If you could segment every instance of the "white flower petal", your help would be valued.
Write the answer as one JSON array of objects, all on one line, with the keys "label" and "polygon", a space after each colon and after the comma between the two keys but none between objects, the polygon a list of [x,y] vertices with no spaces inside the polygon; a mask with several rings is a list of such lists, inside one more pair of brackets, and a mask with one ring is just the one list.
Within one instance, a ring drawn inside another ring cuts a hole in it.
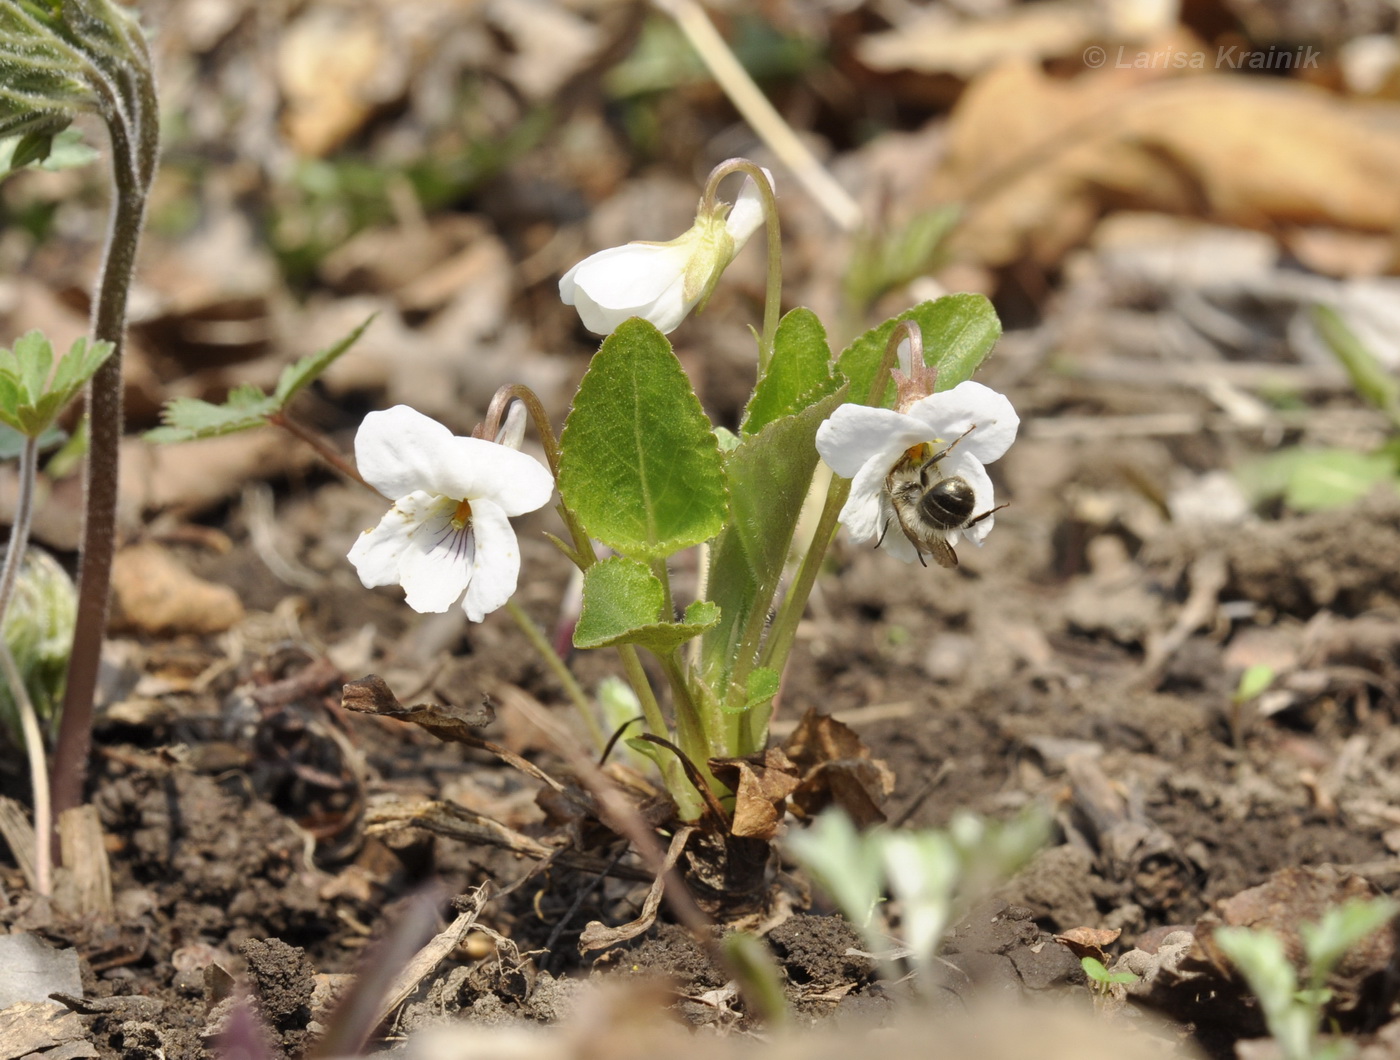
[{"label": "white flower petal", "polygon": [[971,427],[977,428],[957,443],[956,451],[970,454],[985,464],[1000,458],[1014,441],[1019,424],[1019,418],[1009,400],[1003,395],[976,381],[964,381],[950,390],[932,394],[917,401],[907,410],[908,416],[925,423],[928,433],[925,440],[939,439],[945,443],[951,443]]},{"label": "white flower petal", "polygon": [[[726,229],[734,243],[734,254],[738,252],[745,244],[752,234],[764,223],[764,202],[762,194],[756,182],[750,177],[746,177],[743,183],[739,194],[726,219]],[[772,174],[765,168],[763,171],[772,185]]]},{"label": "white flower petal", "polygon": [[435,498],[418,513],[418,523],[400,557],[399,580],[405,591],[407,604],[419,613],[443,613],[459,600],[473,577],[475,562],[475,547],[470,525],[458,528],[451,524],[457,505],[448,498]]},{"label": "white flower petal", "polygon": [[664,333],[674,330],[693,306],[685,304],[684,291],[685,276],[691,249],[684,244],[651,244],[635,243],[598,252],[573,267],[559,282],[562,301],[576,307],[586,328],[597,334],[610,334],[620,323],[633,316],[643,316]]},{"label": "white flower petal", "polygon": [[839,521],[845,528],[849,537],[854,541],[859,542],[878,535],[884,520],[881,508],[881,500],[879,491],[863,489],[857,492],[853,487],[839,515]]},{"label": "white flower petal", "polygon": [[885,467],[886,475],[902,452],[928,438],[928,427],[922,420],[890,410],[849,403],[840,406],[817,428],[816,443],[818,452],[832,470],[843,477],[855,478],[872,459],[889,457]]},{"label": "white flower petal", "polygon": [[392,501],[418,490],[440,493],[435,484],[443,450],[453,437],[447,427],[405,405],[397,405],[387,410],[372,412],[366,415],[356,435],[355,446],[357,467],[364,479]]},{"label": "white flower petal", "polygon": [[532,457],[513,449],[486,440],[467,437],[452,437],[442,446],[438,466],[434,468],[433,490],[444,496],[472,501],[485,498],[513,516],[537,510],[549,500],[554,488],[553,478],[547,468]]},{"label": "white flower petal", "polygon": [[368,588],[398,583],[400,559],[418,522],[417,513],[423,502],[432,500],[429,494],[416,492],[400,500],[384,515],[375,527],[360,534],[348,554],[348,559],[354,566],[363,584]]},{"label": "white flower petal", "polygon": [[480,622],[489,613],[504,605],[516,590],[520,565],[518,541],[505,513],[487,500],[474,504],[472,522],[476,546],[475,569],[463,601],[463,607],[470,621]]}]

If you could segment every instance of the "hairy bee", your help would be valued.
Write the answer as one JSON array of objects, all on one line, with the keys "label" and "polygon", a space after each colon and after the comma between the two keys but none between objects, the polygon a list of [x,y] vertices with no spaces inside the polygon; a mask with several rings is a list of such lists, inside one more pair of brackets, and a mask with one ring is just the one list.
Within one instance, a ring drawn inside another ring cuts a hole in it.
[{"label": "hairy bee", "polygon": [[[937,466],[971,428],[913,471],[906,465],[897,466],[887,478],[885,488],[901,530],[917,551],[921,564],[926,565],[924,554],[930,554],[940,566],[951,569],[958,565],[958,556],[948,541],[948,531],[968,529],[1006,505],[1000,505],[980,514],[974,514],[976,499],[972,485],[962,476],[942,477]],[[876,546],[882,541],[889,528],[887,523]]]}]

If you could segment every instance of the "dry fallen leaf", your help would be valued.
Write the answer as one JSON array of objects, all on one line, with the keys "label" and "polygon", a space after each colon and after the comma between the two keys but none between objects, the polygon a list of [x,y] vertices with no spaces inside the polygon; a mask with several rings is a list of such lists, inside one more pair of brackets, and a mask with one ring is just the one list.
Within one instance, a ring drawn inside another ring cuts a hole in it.
[{"label": "dry fallen leaf", "polygon": [[709,764],[718,779],[735,792],[735,807],[730,830],[732,834],[748,838],[770,840],[776,835],[778,825],[782,818],[784,801],[800,784],[796,767],[778,747],[768,749],[760,760],[734,759],[712,760]]},{"label": "dry fallen leaf", "polygon": [[885,820],[879,804],[894,788],[894,776],[884,762],[873,758],[869,750],[851,728],[831,717],[809,710],[783,748],[803,778],[791,795],[791,806],[798,815],[810,818],[832,803],[843,808],[860,829]]},{"label": "dry fallen leaf", "polygon": [[1065,946],[1078,958],[1092,957],[1103,963],[1107,963],[1106,947],[1115,942],[1121,933],[1121,929],[1079,927],[1069,929],[1053,936],[1054,941]]},{"label": "dry fallen leaf", "polygon": [[1400,105],[1358,103],[1296,81],[1251,79],[1215,73],[1172,79],[1109,68],[1068,81],[1054,79],[1028,63],[1007,63],[973,82],[957,107],[950,125],[946,163],[926,189],[931,202],[967,201],[965,220],[952,239],[963,255],[987,264],[1006,265],[1027,253],[1047,265],[1084,240],[1105,209],[1114,206],[1194,214],[1225,223],[1260,229],[1279,224],[1325,225],[1347,230],[1385,233],[1400,225],[1400,201],[1389,191],[1400,163]]},{"label": "dry fallen leaf", "polygon": [[113,602],[111,628],[120,631],[137,631],[153,634],[186,633],[206,634],[225,631],[243,619],[244,609],[236,592],[230,587],[205,581],[184,568],[167,550],[155,543],[148,542],[122,549],[114,559],[112,573]]}]

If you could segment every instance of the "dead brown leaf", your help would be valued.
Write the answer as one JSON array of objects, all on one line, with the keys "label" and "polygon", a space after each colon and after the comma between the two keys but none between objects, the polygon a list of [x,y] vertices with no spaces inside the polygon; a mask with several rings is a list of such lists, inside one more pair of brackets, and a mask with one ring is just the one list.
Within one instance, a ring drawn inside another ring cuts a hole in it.
[{"label": "dead brown leaf", "polygon": [[710,767],[719,780],[735,792],[735,806],[730,831],[737,836],[766,840],[773,839],[783,815],[784,802],[800,783],[796,768],[779,747],[769,748],[760,760],[738,759],[711,760]]},{"label": "dead brown leaf", "polygon": [[986,264],[1007,264],[1028,253],[1047,265],[1084,240],[1105,209],[1115,205],[1205,216],[1218,222],[1256,228],[1295,223],[1385,234],[1400,224],[1400,200],[1390,193],[1392,175],[1400,165],[1400,107],[1390,104],[1360,104],[1296,81],[1248,79],[1221,73],[1152,81],[1112,67],[1068,81],[1052,78],[1030,63],[1007,63],[972,83],[959,105],[950,124],[947,161],[928,187],[932,202],[968,201],[970,205],[953,242],[962,255]]},{"label": "dead brown leaf", "polygon": [[163,546],[148,542],[122,549],[114,558],[112,574],[113,606],[111,625],[114,630],[137,631],[153,634],[186,633],[205,634],[225,631],[243,619],[244,608],[233,588],[205,581],[187,570]]},{"label": "dead brown leaf", "polygon": [[792,809],[800,816],[811,817],[830,805],[841,806],[860,829],[885,821],[885,816],[879,804],[894,788],[894,776],[884,762],[873,758],[869,750],[853,730],[832,717],[809,710],[783,748],[790,760],[798,767],[802,780],[790,796]]},{"label": "dead brown leaf", "polygon": [[1107,964],[1106,948],[1118,939],[1121,933],[1121,929],[1079,927],[1069,929],[1053,936],[1054,941],[1065,946],[1078,958],[1091,957],[1103,963]]}]

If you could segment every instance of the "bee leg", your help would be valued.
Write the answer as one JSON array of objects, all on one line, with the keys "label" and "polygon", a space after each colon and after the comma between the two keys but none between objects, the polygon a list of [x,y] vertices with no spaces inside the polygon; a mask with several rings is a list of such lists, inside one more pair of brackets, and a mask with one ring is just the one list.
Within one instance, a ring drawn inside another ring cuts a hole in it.
[{"label": "bee leg", "polygon": [[879,536],[874,547],[878,549],[882,543],[889,527],[890,519],[887,518],[882,528]]},{"label": "bee leg", "polygon": [[957,445],[960,441],[977,428],[978,424],[973,424],[943,449],[932,456],[923,464],[920,470],[921,476],[924,469],[936,464],[947,456]]},{"label": "bee leg", "polygon": [[994,514],[997,511],[1010,506],[1008,501],[976,516],[964,525],[963,529],[969,528]]}]

